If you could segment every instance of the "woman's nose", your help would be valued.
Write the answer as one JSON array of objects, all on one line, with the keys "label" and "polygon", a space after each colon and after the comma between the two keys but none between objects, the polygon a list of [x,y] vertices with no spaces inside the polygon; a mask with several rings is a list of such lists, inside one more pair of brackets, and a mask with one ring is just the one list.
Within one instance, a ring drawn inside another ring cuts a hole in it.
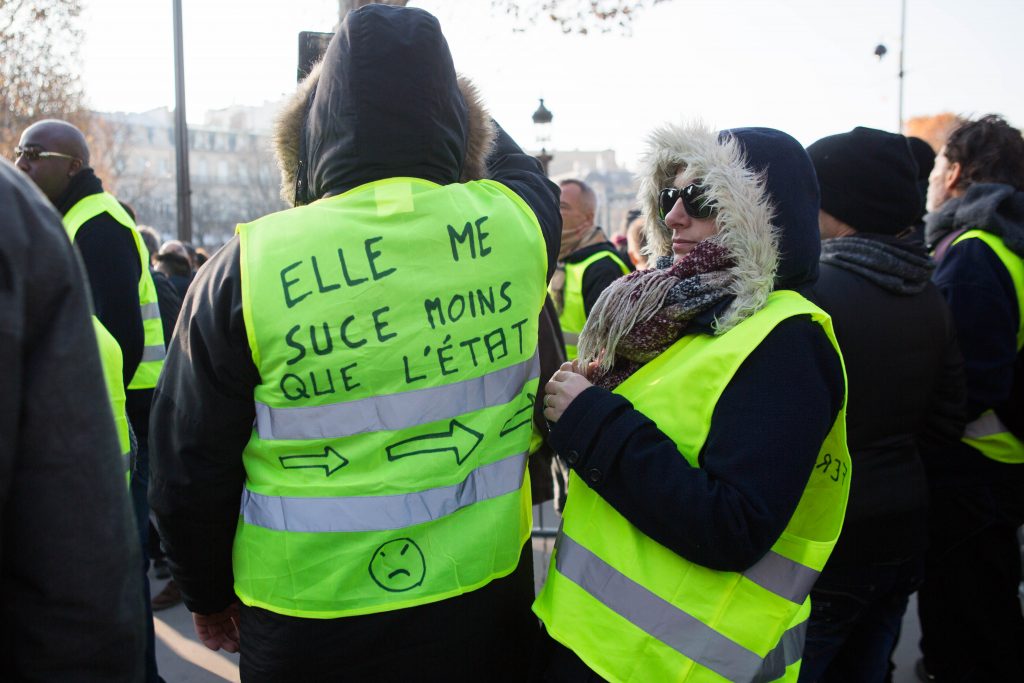
[{"label": "woman's nose", "polygon": [[665,218],[666,225],[670,227],[677,225],[684,227],[689,224],[690,218],[686,211],[680,197],[675,203]]}]

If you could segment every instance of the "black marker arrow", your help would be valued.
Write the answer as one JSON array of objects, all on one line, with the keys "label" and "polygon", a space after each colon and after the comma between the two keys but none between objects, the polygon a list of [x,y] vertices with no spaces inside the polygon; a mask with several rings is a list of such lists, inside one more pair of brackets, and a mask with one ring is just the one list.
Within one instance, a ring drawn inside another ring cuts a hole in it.
[{"label": "black marker arrow", "polygon": [[522,408],[512,415],[510,419],[505,422],[500,432],[500,436],[503,437],[519,428],[532,422],[532,414],[536,397],[534,394],[527,393],[526,404]]},{"label": "black marker arrow", "polygon": [[327,445],[322,454],[299,454],[279,457],[282,467],[288,469],[323,468],[327,477],[349,464],[349,460]]},{"label": "black marker arrow", "polygon": [[422,435],[391,444],[386,448],[388,460],[394,461],[402,458],[421,454],[454,451],[457,464],[461,465],[470,455],[483,439],[483,435],[467,427],[456,420],[451,420],[448,431],[435,434]]}]

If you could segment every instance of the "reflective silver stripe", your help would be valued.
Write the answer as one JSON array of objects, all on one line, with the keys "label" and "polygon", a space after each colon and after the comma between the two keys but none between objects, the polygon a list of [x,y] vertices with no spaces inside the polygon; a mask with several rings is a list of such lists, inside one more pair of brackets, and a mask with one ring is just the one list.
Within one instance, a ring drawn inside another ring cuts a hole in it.
[{"label": "reflective silver stripe", "polygon": [[536,351],[531,358],[517,364],[479,377],[451,384],[321,406],[273,407],[256,402],[256,428],[260,438],[266,440],[334,439],[362,433],[405,429],[507,403],[519,395],[526,382],[540,376],[539,355]]},{"label": "reflective silver stripe", "polygon": [[166,354],[165,347],[161,344],[157,344],[159,345],[145,346],[142,357],[141,362],[145,362],[160,361],[164,359]]},{"label": "reflective silver stripe", "polygon": [[763,660],[754,652],[731,640],[627,577],[563,533],[559,539],[556,561],[557,571],[578,585],[604,605],[650,635],[686,657],[732,681],[750,681],[762,670]]},{"label": "reflective silver stripe", "polygon": [[132,458],[130,450],[128,453],[123,453],[122,458],[123,462],[125,471],[131,473],[131,460]]},{"label": "reflective silver stripe", "polygon": [[984,413],[966,426],[964,433],[964,438],[980,439],[998,434],[1005,433],[1009,431],[1005,424],[1003,423],[995,412],[990,410]]},{"label": "reflective silver stripe", "polygon": [[243,489],[241,511],[246,523],[274,530],[311,533],[326,532],[360,532],[394,530],[435,520],[478,502],[496,498],[519,490],[523,482],[527,453],[523,452],[475,469],[459,484],[398,495],[324,498],[282,497],[268,496]]},{"label": "reflective silver stripe", "polygon": [[143,320],[156,319],[160,319],[160,311],[158,302],[151,302],[153,303],[141,304],[141,314]]},{"label": "reflective silver stripe", "polygon": [[753,679],[752,683],[767,683],[782,678],[787,668],[802,659],[802,653],[804,648],[808,621],[806,620],[785,631],[777,646],[768,654],[758,675]]},{"label": "reflective silver stripe", "polygon": [[799,605],[806,599],[818,577],[820,572],[785,557],[773,551],[769,551],[760,561],[743,573],[747,579],[781,597]]},{"label": "reflective silver stripe", "polygon": [[566,345],[571,346],[578,346],[579,340],[579,333],[575,333],[569,332],[563,329],[562,332],[564,341]]}]

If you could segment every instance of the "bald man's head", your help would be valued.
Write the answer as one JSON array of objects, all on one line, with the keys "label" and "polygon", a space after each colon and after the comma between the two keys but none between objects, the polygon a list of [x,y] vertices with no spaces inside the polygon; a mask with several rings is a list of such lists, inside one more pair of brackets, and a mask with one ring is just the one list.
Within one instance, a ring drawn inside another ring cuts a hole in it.
[{"label": "bald man's head", "polygon": [[23,132],[19,145],[20,151],[15,164],[27,174],[53,203],[64,193],[75,174],[89,165],[89,150],[84,136],[78,128],[68,122],[52,119],[35,122]]}]

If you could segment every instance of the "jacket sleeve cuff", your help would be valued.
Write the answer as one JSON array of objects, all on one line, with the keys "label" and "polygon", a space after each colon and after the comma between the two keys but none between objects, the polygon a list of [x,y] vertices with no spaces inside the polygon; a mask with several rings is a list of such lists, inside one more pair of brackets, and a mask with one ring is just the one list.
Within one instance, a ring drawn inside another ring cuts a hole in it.
[{"label": "jacket sleeve cuff", "polygon": [[605,429],[625,411],[632,410],[632,406],[627,399],[599,387],[589,387],[576,397],[565,410],[558,422],[552,425],[550,443],[567,464],[592,488],[597,489],[603,484],[618,455],[620,449],[605,443]]}]

